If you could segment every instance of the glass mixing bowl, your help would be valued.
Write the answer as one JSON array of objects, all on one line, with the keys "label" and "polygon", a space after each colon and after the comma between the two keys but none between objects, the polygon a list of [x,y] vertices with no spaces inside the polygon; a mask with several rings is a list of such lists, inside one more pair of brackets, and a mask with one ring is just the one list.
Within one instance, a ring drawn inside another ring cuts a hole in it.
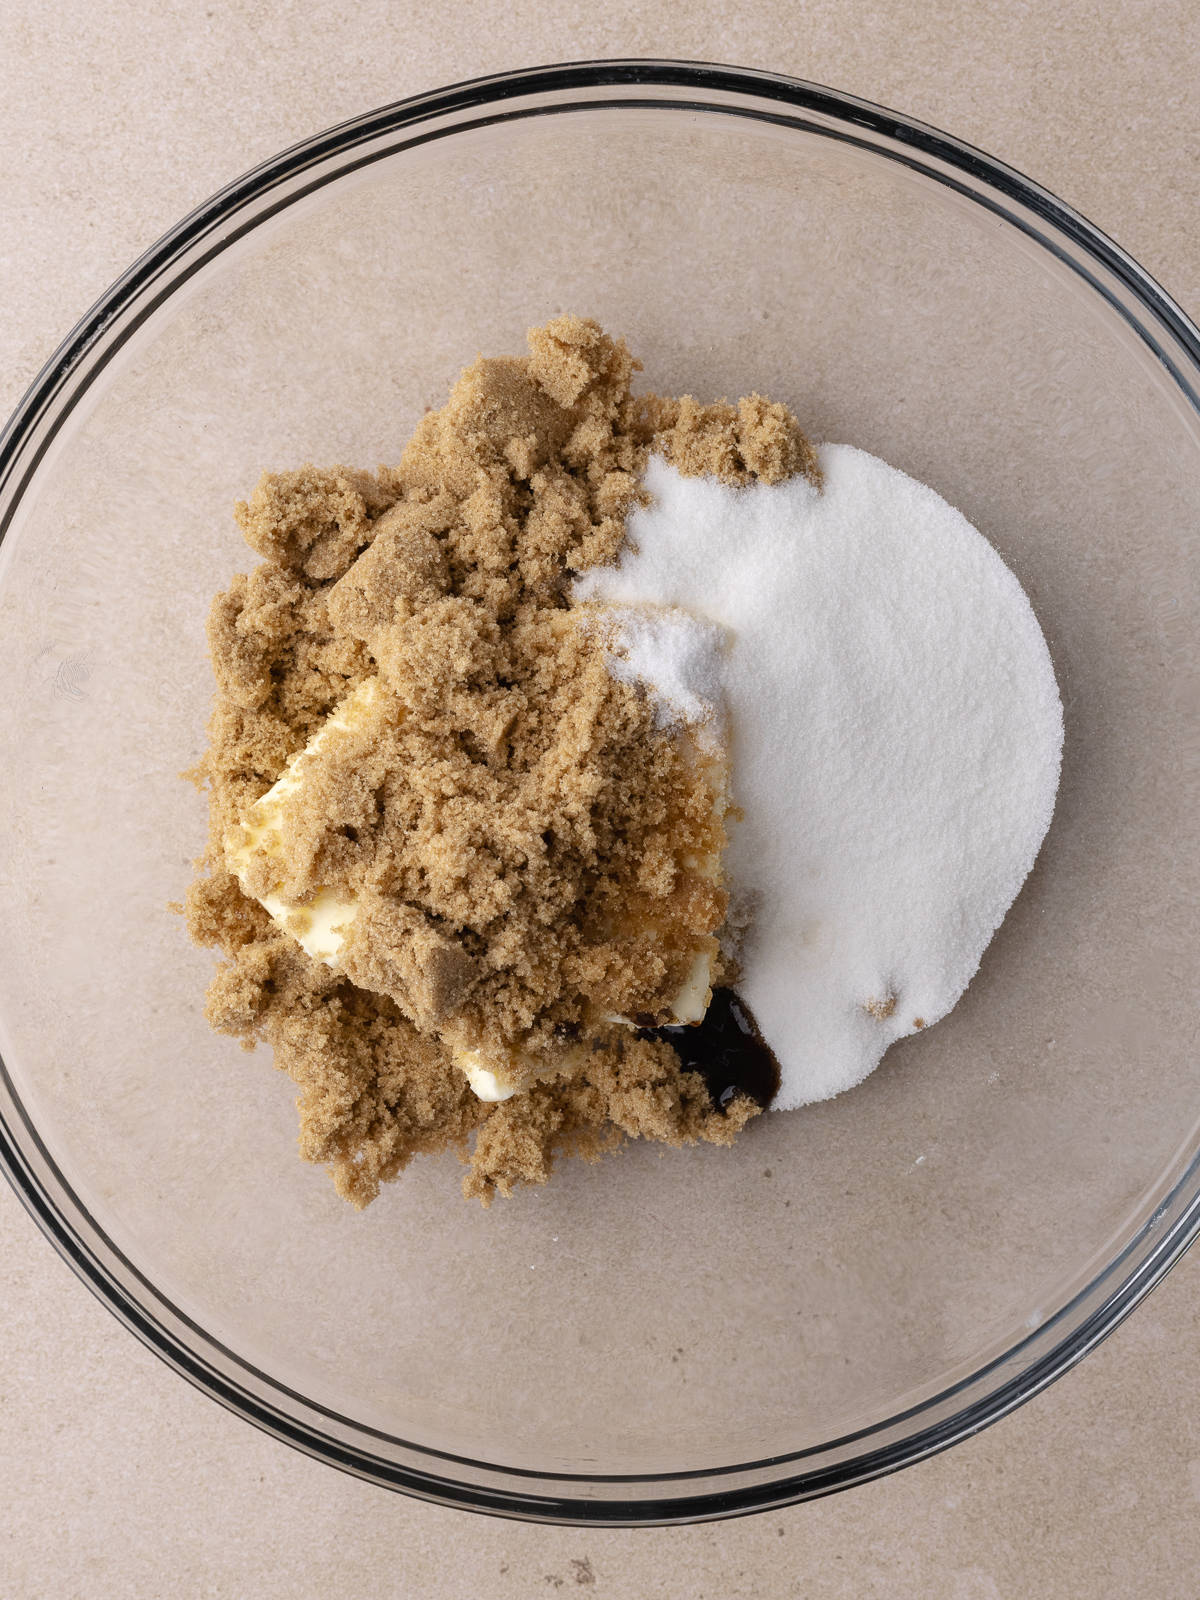
[{"label": "glass mixing bowl", "polygon": [[[12,423],[3,446],[0,663],[10,692],[0,721],[2,1154],[18,1193],[71,1265],[134,1332],[190,1380],[265,1430],[360,1477],[448,1503],[533,1518],[618,1523],[685,1521],[777,1505],[850,1485],[946,1447],[1037,1392],[1107,1333],[1182,1252],[1199,1224],[1196,907],[1200,905],[1199,610],[1200,346],[1195,329],[1131,260],[1046,192],[971,148],[895,114],[798,81],[696,64],[608,62],[513,73],[413,99],[326,132],[256,169],[193,214],[129,270],[53,357]],[[295,1155],[293,1088],[267,1061],[209,1033],[201,1012],[211,964],[171,912],[204,840],[204,800],[177,775],[200,755],[211,688],[203,626],[210,595],[250,560],[229,513],[265,466],[394,461],[415,421],[477,352],[520,351],[526,326],[568,309],[593,315],[628,338],[656,389],[709,396],[759,390],[789,402],[813,436],[857,443],[934,486],[989,536],[1024,583],[1049,638],[1066,706],[1067,744],[1058,811],[1036,869],[959,1008],[933,1031],[894,1048],[865,1085],[829,1103],[759,1120],[733,1150],[633,1148],[485,1211],[460,1201],[455,1159],[421,1160],[361,1216]]]}]

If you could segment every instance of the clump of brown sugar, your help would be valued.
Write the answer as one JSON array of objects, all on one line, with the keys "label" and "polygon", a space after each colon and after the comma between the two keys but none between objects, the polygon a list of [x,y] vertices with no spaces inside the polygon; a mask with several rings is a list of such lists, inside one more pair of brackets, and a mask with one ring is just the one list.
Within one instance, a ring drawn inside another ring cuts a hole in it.
[{"label": "clump of brown sugar", "polygon": [[[566,316],[529,333],[529,357],[481,359],[463,373],[442,410],[425,415],[396,468],[268,473],[236,516],[261,565],[214,600],[208,631],[218,691],[200,774],[210,795],[209,853],[187,902],[191,935],[224,955],[209,992],[208,1017],[217,1030],[267,1044],[300,1089],[301,1153],[331,1167],[340,1192],[363,1205],[417,1153],[455,1147],[470,1164],[464,1190],[483,1199],[546,1179],[559,1152],[596,1157],[628,1135],[672,1143],[729,1142],[757,1108],[745,1098],[720,1111],[667,1045],[610,1019],[666,1020],[698,949],[716,953],[727,897],[711,870],[724,845],[724,805],[710,770],[683,738],[658,730],[645,695],[609,674],[601,642],[579,626],[566,598],[571,573],[616,558],[649,451],[664,453],[684,474],[713,473],[734,484],[817,473],[816,456],[787,409],[752,396],[735,406],[631,394],[635,360],[592,321]],[[281,927],[258,901],[271,893],[293,906],[331,888],[358,907],[333,968],[301,949],[303,909]],[[304,758],[304,780],[279,807],[271,849],[252,851],[240,883],[228,864],[249,812],[336,708],[350,707]],[[501,1104],[478,1101],[455,1060],[470,1049],[523,1090]]]}]

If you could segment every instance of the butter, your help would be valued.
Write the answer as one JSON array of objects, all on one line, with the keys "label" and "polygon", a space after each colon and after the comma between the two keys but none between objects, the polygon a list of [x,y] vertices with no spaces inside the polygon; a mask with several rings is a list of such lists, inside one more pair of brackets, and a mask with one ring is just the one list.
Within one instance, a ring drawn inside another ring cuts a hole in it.
[{"label": "butter", "polygon": [[[368,678],[336,707],[303,750],[293,757],[276,783],[251,807],[240,827],[231,831],[225,841],[226,863],[249,895],[247,877],[256,857],[282,862],[281,822],[284,803],[303,788],[306,768],[334,733],[365,723],[376,704],[379,692],[377,680]],[[323,887],[305,901],[288,901],[281,895],[282,879],[266,894],[254,896],[281,929],[293,936],[306,953],[335,969],[348,925],[356,918],[359,908],[356,899],[337,890]]]},{"label": "butter", "polygon": [[[274,921],[310,955],[336,971],[347,930],[359,913],[358,899],[345,891],[323,886],[304,901],[288,900],[282,893],[283,874],[272,889],[258,896],[247,885],[252,864],[264,858],[283,865],[282,820],[284,804],[303,789],[307,768],[335,732],[363,725],[375,710],[380,690],[376,679],[368,678],[333,710],[302,751],[293,757],[276,783],[250,808],[240,826],[230,831],[225,840],[225,860],[246,893],[257,899]],[[480,1101],[500,1102],[511,1098],[530,1077],[527,1060],[518,1051],[485,1049],[482,1043],[452,1050],[450,1055]],[[683,1024],[702,1021],[711,999],[711,952],[697,950],[684,982],[670,1009],[675,1022]],[[557,1075],[582,1055],[581,1047],[572,1047],[534,1077]],[[706,856],[702,862],[689,858],[687,865],[717,881],[721,867],[718,856]],[[714,785],[722,815],[727,804],[723,782]],[[633,1029],[637,1025],[628,1017],[614,1016],[607,1019]]]},{"label": "butter", "polygon": [[[520,1052],[513,1050],[505,1052],[511,1074],[506,1072],[494,1054],[487,1056],[479,1048],[463,1048],[451,1052],[455,1065],[465,1074],[476,1097],[485,1102],[501,1102],[512,1098],[518,1091],[515,1083],[529,1080],[528,1067]],[[572,1046],[534,1075],[534,1080],[555,1076],[577,1064],[585,1054],[581,1046]]]}]

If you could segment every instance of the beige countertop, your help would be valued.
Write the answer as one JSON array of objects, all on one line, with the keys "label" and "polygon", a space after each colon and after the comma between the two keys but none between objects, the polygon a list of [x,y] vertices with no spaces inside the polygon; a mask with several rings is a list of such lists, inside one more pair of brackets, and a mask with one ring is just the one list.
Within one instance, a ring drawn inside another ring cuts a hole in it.
[{"label": "beige countertop", "polygon": [[[470,1517],[388,1495],[321,1467],[251,1429],[187,1386],[126,1333],[57,1259],[6,1187],[0,1187],[0,1594],[7,1600],[189,1596],[344,1600],[361,1595],[519,1600],[563,1590],[631,1600],[798,1596],[940,1600],[1017,1600],[1033,1594],[1191,1600],[1200,1568],[1200,1260],[1193,1257],[1082,1367],[1000,1426],[921,1466],[837,1498],[728,1524],[649,1532],[557,1530]],[[134,6],[129,0],[9,0],[0,19],[0,127],[7,156],[0,174],[0,403],[7,412],[68,327],[138,252],[218,185],[294,140],[362,109],[460,78],[545,61],[621,54],[725,60],[809,77],[914,114],[974,142],[1046,184],[1112,235],[1193,313],[1200,311],[1200,136],[1195,111],[1200,15],[1191,0],[1056,1],[1045,7],[959,0],[766,0],[745,9],[721,0],[682,0],[668,12],[621,0],[590,10],[570,0],[512,0],[503,12],[481,0],[361,0],[353,7],[275,0]]]}]

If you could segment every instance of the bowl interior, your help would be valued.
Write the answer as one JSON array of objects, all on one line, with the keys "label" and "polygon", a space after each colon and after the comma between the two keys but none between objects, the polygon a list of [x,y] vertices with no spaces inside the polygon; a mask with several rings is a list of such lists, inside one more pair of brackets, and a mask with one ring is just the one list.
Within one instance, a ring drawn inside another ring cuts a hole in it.
[{"label": "bowl interior", "polygon": [[[1196,646],[1200,433],[1170,374],[1114,307],[1053,253],[965,195],[843,136],[675,107],[565,108],[404,149],[297,199],[201,267],[148,317],[80,403],[36,470],[2,550],[0,660],[10,691],[0,728],[1,1044],[16,1087],[61,1173],[132,1265],[213,1340],[284,1388],[382,1435],[508,1467],[594,1476],[700,1470],[812,1448],[882,1421],[957,1382],[1052,1315],[1145,1221],[1178,1168],[1197,1121],[1195,909],[1200,900]],[[859,444],[936,487],[991,538],[1026,586],[1050,643],[1066,708],[1067,740],[1059,808],[1037,867],[958,1010],[929,1034],[895,1048],[867,1084],[829,1104],[761,1119],[732,1151],[630,1149],[596,1167],[568,1163],[549,1188],[482,1211],[459,1200],[455,1160],[421,1161],[359,1217],[295,1153],[293,1092],[263,1051],[247,1055],[206,1028],[202,997],[211,966],[171,912],[203,842],[204,802],[178,775],[200,754],[211,688],[202,627],[210,595],[250,561],[230,514],[265,466],[395,461],[413,424],[475,353],[521,350],[525,327],[564,309],[593,315],[628,338],[653,388],[708,397],[757,390],[788,401],[814,436]]]}]

